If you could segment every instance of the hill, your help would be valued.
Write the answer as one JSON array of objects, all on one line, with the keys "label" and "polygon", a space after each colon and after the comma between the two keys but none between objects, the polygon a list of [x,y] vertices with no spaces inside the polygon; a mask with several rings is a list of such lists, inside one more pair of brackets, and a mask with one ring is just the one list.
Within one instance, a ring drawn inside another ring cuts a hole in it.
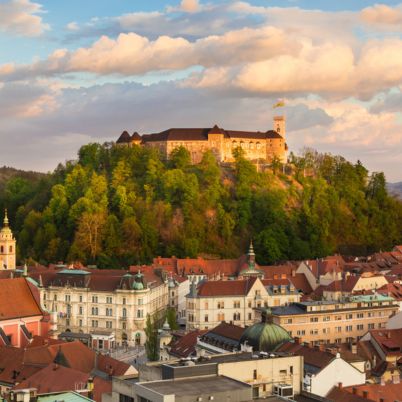
[{"label": "hill", "polygon": [[184,148],[176,148],[169,161],[164,161],[156,150],[140,147],[118,147],[111,144],[89,144],[79,149],[78,160],[58,167],[54,173],[33,183],[10,178],[0,202],[9,208],[11,221],[18,240],[20,262],[27,258],[44,263],[59,261],[80,261],[104,267],[115,267],[146,263],[156,256],[195,257],[202,254],[223,257],[237,257],[247,249],[249,241],[253,238],[258,261],[263,265],[283,260],[315,258],[338,252],[349,254],[363,254],[402,243],[402,204],[387,194],[384,174],[376,173],[370,176],[361,163],[353,164],[340,157],[308,150],[301,156],[290,155],[290,162],[285,168],[275,161],[269,166],[256,166],[247,160],[239,148],[234,165],[219,166],[211,152],[206,152],[200,164],[191,166],[190,156]]},{"label": "hill", "polygon": [[402,200],[402,182],[399,182],[395,183],[387,183],[387,188],[390,194],[394,195],[400,199]]}]

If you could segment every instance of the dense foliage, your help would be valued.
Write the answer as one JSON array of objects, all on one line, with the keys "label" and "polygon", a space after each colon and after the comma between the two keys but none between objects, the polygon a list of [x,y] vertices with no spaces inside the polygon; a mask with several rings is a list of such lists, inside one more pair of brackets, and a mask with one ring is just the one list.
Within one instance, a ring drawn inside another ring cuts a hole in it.
[{"label": "dense foliage", "polygon": [[104,267],[117,267],[149,262],[155,256],[195,257],[200,254],[221,257],[237,257],[246,250],[252,236],[259,263],[266,264],[282,260],[313,258],[327,255],[338,251],[347,254],[363,254],[402,243],[402,204],[387,194],[384,175],[380,172],[370,175],[360,163],[352,164],[341,157],[307,150],[300,156],[291,155],[289,164],[284,169],[277,160],[268,168],[257,167],[245,159],[240,149],[236,155],[236,164],[220,168],[211,152],[206,152],[200,165],[191,165],[188,152],[183,148],[176,149],[169,161],[165,162],[155,150],[135,146],[131,148],[94,144],[89,144],[80,148],[78,161],[59,166],[53,174],[36,181],[15,177],[9,180],[0,196],[0,206],[7,206],[18,242],[20,260],[29,259],[43,263],[62,261],[80,261]]}]

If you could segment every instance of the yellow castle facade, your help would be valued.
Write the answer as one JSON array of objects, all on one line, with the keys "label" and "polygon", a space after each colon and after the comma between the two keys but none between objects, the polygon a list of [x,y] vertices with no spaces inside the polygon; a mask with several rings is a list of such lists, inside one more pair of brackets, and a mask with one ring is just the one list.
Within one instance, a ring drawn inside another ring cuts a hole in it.
[{"label": "yellow castle facade", "polygon": [[282,162],[286,162],[287,146],[285,141],[286,127],[285,116],[274,116],[273,129],[264,132],[258,131],[249,131],[227,130],[215,125],[211,128],[173,128],[157,133],[139,135],[136,131],[131,136],[126,130],[122,133],[116,143],[118,146],[129,146],[138,145],[156,148],[168,159],[172,151],[177,148],[182,146],[188,150],[191,157],[192,163],[196,164],[200,162],[204,152],[208,150],[212,151],[219,162],[233,162],[236,148],[240,147],[243,151],[246,158],[252,161],[269,163],[276,158]]}]

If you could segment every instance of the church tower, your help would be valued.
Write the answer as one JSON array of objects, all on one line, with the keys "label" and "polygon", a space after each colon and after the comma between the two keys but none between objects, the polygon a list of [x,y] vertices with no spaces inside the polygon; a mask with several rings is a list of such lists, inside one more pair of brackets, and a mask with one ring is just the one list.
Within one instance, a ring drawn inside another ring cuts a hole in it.
[{"label": "church tower", "polygon": [[12,270],[16,269],[16,241],[11,230],[9,226],[9,222],[7,212],[5,209],[5,215],[3,223],[3,227],[0,232],[0,270]]}]

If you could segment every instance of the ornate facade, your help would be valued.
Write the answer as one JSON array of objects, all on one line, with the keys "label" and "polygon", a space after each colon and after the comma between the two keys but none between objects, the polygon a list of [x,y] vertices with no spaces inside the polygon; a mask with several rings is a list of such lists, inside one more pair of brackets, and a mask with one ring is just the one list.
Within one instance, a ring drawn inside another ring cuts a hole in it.
[{"label": "ornate facade", "polygon": [[278,157],[282,162],[286,162],[286,156],[287,146],[285,140],[286,129],[284,116],[274,116],[274,129],[264,132],[260,132],[228,130],[221,128],[216,125],[211,128],[173,128],[157,133],[139,135],[136,131],[132,136],[125,130],[121,135],[117,141],[117,145],[126,146],[138,145],[152,147],[157,149],[168,159],[173,150],[181,146],[185,147],[189,152],[191,157],[192,163],[196,164],[200,162],[205,151],[211,150],[219,162],[234,162],[234,150],[239,147],[243,150],[247,159],[257,162],[269,162]]}]

